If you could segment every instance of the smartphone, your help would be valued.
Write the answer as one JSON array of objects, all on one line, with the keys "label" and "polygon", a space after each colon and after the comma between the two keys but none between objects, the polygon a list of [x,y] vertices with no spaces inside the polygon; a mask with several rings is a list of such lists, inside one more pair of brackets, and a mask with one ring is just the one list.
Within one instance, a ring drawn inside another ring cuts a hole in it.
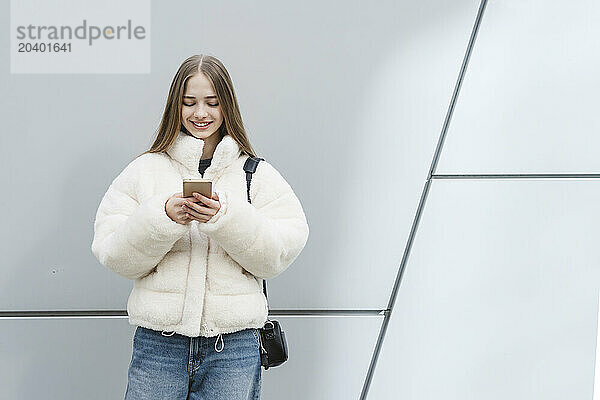
[{"label": "smartphone", "polygon": [[207,179],[183,179],[183,197],[193,197],[193,193],[196,192],[201,194],[209,198],[212,198],[212,181]]}]

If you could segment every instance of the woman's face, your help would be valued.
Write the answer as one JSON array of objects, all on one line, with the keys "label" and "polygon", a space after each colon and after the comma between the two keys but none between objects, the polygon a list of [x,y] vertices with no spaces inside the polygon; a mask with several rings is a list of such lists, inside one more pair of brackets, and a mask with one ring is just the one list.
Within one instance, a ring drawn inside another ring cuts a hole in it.
[{"label": "woman's face", "polygon": [[[213,135],[219,136],[217,131],[223,122],[223,117],[219,103],[212,85],[206,76],[202,73],[197,73],[188,79],[186,85],[184,95],[182,101],[182,122],[187,131],[197,138],[205,140]],[[220,138],[212,137],[220,141]],[[204,124],[208,121],[208,125]]]}]

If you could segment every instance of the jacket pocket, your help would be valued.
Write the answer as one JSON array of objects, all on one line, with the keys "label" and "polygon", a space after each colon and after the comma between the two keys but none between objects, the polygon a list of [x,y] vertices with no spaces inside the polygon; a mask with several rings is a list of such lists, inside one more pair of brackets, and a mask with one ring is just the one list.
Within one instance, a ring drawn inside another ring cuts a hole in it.
[{"label": "jacket pocket", "polygon": [[134,281],[134,287],[129,297],[127,306],[128,314],[135,318],[161,325],[174,325],[180,322],[183,316],[190,264],[191,249],[184,246],[192,240],[188,234],[181,238],[148,275]]},{"label": "jacket pocket", "polygon": [[208,279],[211,292],[218,294],[246,294],[255,293],[261,290],[254,275],[245,269],[238,263],[234,260],[219,246],[209,257],[207,280]]},{"label": "jacket pocket", "polygon": [[135,281],[135,286],[161,292],[184,293],[187,287],[187,283],[189,264],[189,251],[178,251],[170,250],[149,274]]},{"label": "jacket pocket", "polygon": [[127,310],[129,317],[135,320],[147,321],[153,324],[161,325],[175,325],[182,320],[185,297],[184,293],[162,292],[139,287],[134,287],[129,297],[127,304]]}]

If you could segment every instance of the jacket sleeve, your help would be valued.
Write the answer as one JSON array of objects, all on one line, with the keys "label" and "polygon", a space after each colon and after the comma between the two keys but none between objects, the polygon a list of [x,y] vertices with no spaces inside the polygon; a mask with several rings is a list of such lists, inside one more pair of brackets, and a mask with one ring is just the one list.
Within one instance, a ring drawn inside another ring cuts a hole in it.
[{"label": "jacket sleeve", "polygon": [[94,235],[91,248],[93,253],[100,263],[123,277],[130,279],[141,278],[149,273],[172,247],[176,241],[189,231],[189,226],[176,223],[166,215],[165,204],[168,199],[173,193],[164,192],[156,194],[140,203],[137,199],[136,192],[144,168],[143,155],[133,161],[114,179],[101,201],[97,211],[94,226]]},{"label": "jacket sleeve", "polygon": [[298,256],[307,242],[309,229],[301,204],[290,186],[274,167],[265,161],[261,161],[253,175],[251,189],[256,195],[251,205],[246,198],[233,197],[227,192],[216,190],[221,206],[218,212],[207,222],[197,224],[199,230],[214,240],[237,262],[245,269],[260,278],[268,279],[276,276],[285,270]]}]

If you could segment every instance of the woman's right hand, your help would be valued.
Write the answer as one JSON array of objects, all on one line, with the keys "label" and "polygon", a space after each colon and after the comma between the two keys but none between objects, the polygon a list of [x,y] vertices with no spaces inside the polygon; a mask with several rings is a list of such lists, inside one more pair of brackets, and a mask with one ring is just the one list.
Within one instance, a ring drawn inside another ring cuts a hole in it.
[{"label": "woman's right hand", "polygon": [[184,207],[183,207],[186,201],[191,199],[192,202],[194,198],[187,198],[183,197],[183,193],[179,192],[170,197],[165,204],[165,210],[167,215],[175,222],[180,224],[185,225],[193,220],[189,217]]}]

